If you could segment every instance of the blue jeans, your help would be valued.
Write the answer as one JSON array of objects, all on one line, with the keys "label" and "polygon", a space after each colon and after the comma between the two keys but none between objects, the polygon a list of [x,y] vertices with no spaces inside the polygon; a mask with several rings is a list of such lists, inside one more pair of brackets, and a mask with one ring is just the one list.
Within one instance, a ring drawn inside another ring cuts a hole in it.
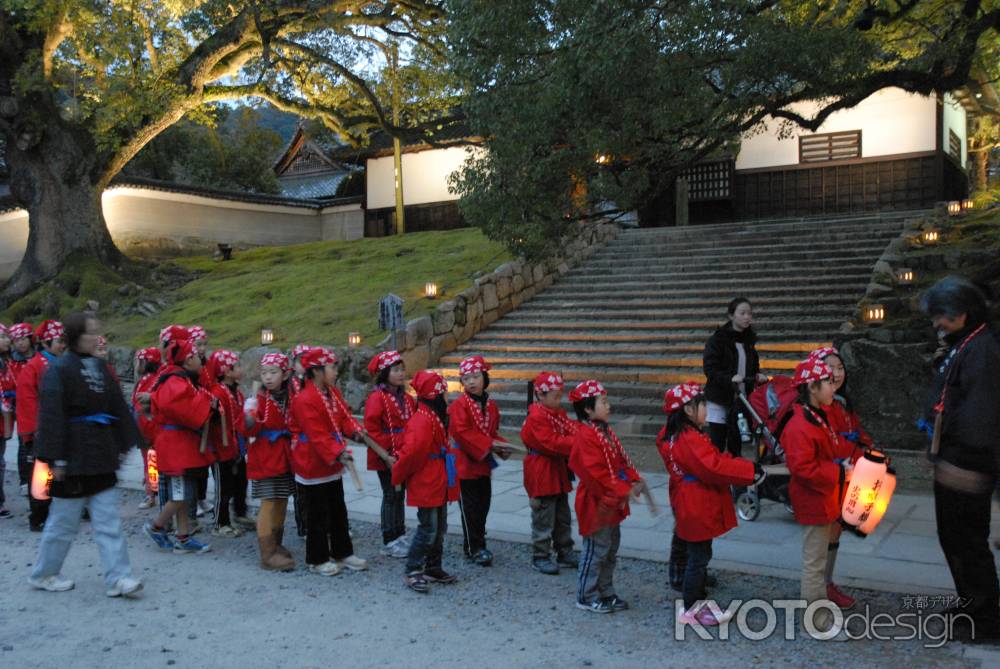
[{"label": "blue jeans", "polygon": [[77,534],[84,506],[89,508],[93,535],[103,563],[106,587],[111,588],[120,579],[132,576],[127,547],[122,531],[118,508],[119,492],[114,486],[91,496],[78,498],[53,498],[40,543],[38,557],[32,573],[32,578],[43,578],[59,574],[72,543]]},{"label": "blue jeans", "polygon": [[440,569],[442,565],[444,535],[447,530],[447,505],[443,504],[439,507],[418,507],[418,525],[406,559],[406,569],[407,573],[422,571],[426,569]]},{"label": "blue jeans", "polygon": [[689,608],[698,601],[706,598],[705,583],[708,564],[712,556],[712,540],[697,542],[687,542],[687,562],[684,574],[682,591],[685,609]]}]

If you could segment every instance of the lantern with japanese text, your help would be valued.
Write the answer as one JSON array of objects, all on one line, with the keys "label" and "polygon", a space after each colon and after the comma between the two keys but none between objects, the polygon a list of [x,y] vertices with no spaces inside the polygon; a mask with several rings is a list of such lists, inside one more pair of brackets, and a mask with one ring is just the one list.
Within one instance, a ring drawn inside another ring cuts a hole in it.
[{"label": "lantern with japanese text", "polygon": [[880,521],[888,507],[895,488],[895,475],[888,467],[889,457],[878,451],[869,448],[855,464],[851,478],[847,485],[847,490],[842,507],[842,522],[856,533],[865,536],[873,531]]},{"label": "lantern with japanese text", "polygon": [[157,465],[157,457],[155,449],[149,449],[147,455],[146,475],[151,492],[158,492],[158,483],[159,475]]},{"label": "lantern with japanese text", "polygon": [[31,495],[34,499],[43,501],[50,499],[50,489],[52,478],[52,473],[48,464],[38,459],[35,459],[31,483]]}]

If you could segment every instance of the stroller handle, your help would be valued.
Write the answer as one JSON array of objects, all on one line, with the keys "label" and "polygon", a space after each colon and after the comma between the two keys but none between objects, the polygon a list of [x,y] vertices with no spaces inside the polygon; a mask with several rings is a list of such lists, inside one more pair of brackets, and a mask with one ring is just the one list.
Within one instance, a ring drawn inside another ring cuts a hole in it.
[{"label": "stroller handle", "polygon": [[741,391],[737,393],[740,401],[750,416],[760,428],[763,435],[779,457],[783,455],[783,450],[778,441],[767,427],[764,421],[751,405],[745,393]]}]

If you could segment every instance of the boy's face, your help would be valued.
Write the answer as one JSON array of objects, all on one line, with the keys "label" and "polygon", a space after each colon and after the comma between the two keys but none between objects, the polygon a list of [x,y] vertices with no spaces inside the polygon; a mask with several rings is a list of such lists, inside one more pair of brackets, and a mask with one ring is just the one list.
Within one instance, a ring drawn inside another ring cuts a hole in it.
[{"label": "boy's face", "polygon": [[27,355],[31,349],[31,337],[21,337],[13,341],[13,344],[15,351],[22,355]]},{"label": "boy's face", "polygon": [[835,393],[837,391],[843,386],[846,376],[845,366],[839,356],[834,355],[830,355],[823,360],[829,366],[833,373],[832,381]]},{"label": "boy's face", "polygon": [[273,366],[267,366],[261,368],[261,381],[264,387],[273,392],[280,389],[281,385],[285,378],[285,374],[279,367]]},{"label": "boy's face", "polygon": [[66,350],[66,344],[65,339],[61,337],[58,337],[47,342],[43,342],[43,347],[51,354],[55,356],[61,355]]},{"label": "boy's face", "polygon": [[558,409],[561,405],[564,391],[563,388],[557,388],[544,393],[538,393],[539,402],[544,406],[551,409]]},{"label": "boy's face", "polygon": [[472,374],[467,374],[459,377],[465,391],[476,396],[482,394],[484,382],[483,375],[480,371]]},{"label": "boy's face", "polygon": [[397,387],[403,386],[406,382],[406,372],[405,365],[401,362],[392,366],[389,371],[388,377],[388,382],[390,386]]},{"label": "boy's face", "polygon": [[591,420],[606,422],[611,413],[611,406],[605,393],[596,398],[595,406],[593,410],[586,410]]},{"label": "boy's face", "polygon": [[707,402],[692,402],[684,406],[684,411],[687,416],[694,424],[700,428],[703,428],[707,422]]},{"label": "boy's face", "polygon": [[829,406],[834,402],[835,387],[831,379],[826,378],[817,382],[813,382],[810,386],[809,390],[811,397],[816,405],[822,407]]},{"label": "boy's face", "polygon": [[202,363],[200,357],[196,355],[190,355],[184,362],[182,366],[183,369],[189,372],[196,373],[202,369]]},{"label": "boy's face", "polygon": [[0,333],[0,352],[6,352],[10,351],[11,347],[11,341],[9,337],[6,333]]}]

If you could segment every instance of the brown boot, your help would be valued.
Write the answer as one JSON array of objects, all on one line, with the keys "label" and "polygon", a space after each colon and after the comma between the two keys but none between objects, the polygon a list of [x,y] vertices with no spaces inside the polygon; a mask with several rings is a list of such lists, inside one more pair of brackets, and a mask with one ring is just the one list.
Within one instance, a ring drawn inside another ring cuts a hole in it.
[{"label": "brown boot", "polygon": [[283,546],[284,525],[285,525],[287,506],[287,499],[285,500],[272,500],[274,504],[272,508],[272,526],[275,532],[276,542],[276,552],[281,555],[289,559],[294,559],[290,550]]}]

